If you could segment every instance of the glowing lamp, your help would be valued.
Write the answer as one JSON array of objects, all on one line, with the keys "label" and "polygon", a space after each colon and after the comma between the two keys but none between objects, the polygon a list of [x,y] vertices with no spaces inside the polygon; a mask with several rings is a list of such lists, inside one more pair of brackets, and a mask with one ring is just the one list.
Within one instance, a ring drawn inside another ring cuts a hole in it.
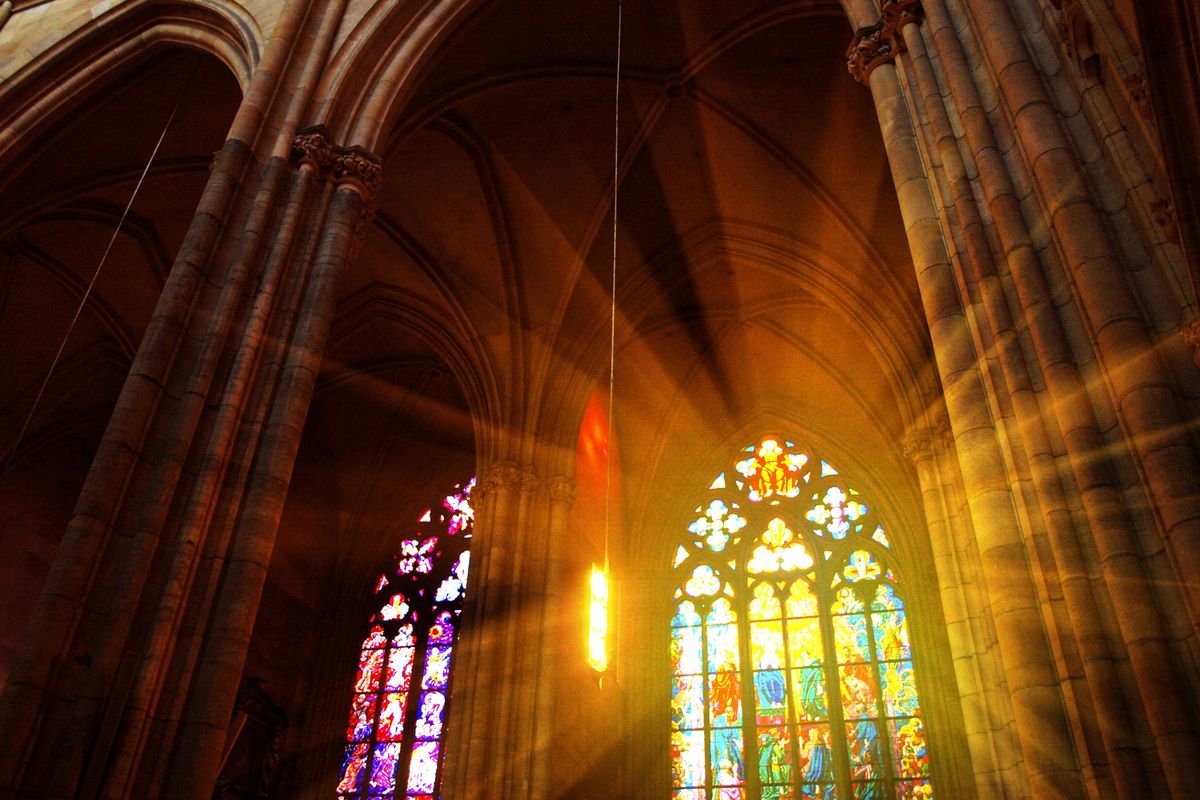
[{"label": "glowing lamp", "polygon": [[608,577],[603,569],[593,565],[591,574],[590,587],[588,646],[588,665],[597,672],[603,673],[607,668],[608,618],[609,586]]}]

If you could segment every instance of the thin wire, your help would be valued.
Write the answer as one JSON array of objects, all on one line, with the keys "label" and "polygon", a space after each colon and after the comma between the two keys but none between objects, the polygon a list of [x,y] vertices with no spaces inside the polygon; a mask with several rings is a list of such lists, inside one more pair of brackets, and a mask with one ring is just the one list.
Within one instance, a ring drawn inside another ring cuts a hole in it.
[{"label": "thin wire", "polygon": [[617,273],[618,211],[620,144],[620,124],[619,111],[622,45],[622,2],[618,0],[616,71],[614,98],[614,132],[612,204],[613,208],[610,326],[610,351],[606,442],[607,448],[604,550],[604,571],[607,579],[609,571],[610,534],[611,526],[613,448],[612,444],[615,373],[615,352]]},{"label": "thin wire", "polygon": [[70,336],[88,301],[100,274],[112,250],[130,211],[156,158],[167,133],[175,118],[198,70],[200,59],[197,55],[190,74],[181,91],[138,180],[75,312],[67,328],[66,332],[34,400],[2,469],[0,475],[6,473],[11,467],[42,399],[49,382],[62,357]]}]

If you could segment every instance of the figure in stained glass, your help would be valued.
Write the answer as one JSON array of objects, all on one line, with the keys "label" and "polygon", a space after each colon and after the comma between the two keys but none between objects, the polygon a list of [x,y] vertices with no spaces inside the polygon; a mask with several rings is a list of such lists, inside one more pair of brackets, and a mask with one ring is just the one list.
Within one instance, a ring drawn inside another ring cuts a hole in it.
[{"label": "figure in stained glass", "polygon": [[[933,798],[933,790],[904,603],[880,511],[830,463],[781,438],[768,437],[742,450],[708,489],[677,545],[673,562],[678,578],[669,652],[672,673],[670,749],[674,800],[752,800]],[[747,784],[743,760],[755,773]],[[755,705],[743,714],[742,699]]]},{"label": "figure in stained glass", "polygon": [[469,499],[473,479],[443,500],[440,513],[430,509],[421,516],[410,535],[400,541],[394,568],[376,581],[377,610],[361,651],[347,736],[348,744],[337,789],[339,800],[434,800],[439,789],[440,738],[445,730],[447,702],[446,690],[469,565],[469,546],[474,516]]}]

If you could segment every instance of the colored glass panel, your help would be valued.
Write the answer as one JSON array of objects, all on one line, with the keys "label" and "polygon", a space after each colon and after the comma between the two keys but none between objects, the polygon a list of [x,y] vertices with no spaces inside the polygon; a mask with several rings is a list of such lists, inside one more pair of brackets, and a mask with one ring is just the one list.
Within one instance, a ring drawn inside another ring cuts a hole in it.
[{"label": "colored glass panel", "polygon": [[746,447],[712,485],[673,554],[678,580],[671,628],[673,797],[679,800],[714,800],[746,796],[756,800],[924,798],[932,793],[906,614],[890,559],[891,543],[874,507],[831,464],[803,453],[790,441],[769,437]]},{"label": "colored glass panel", "polygon": [[352,742],[369,741],[372,735],[378,698],[376,694],[359,694],[353,698],[347,734],[347,740]]},{"label": "colored glass panel", "polygon": [[673,680],[672,701],[672,725],[678,729],[696,729],[704,727],[704,685],[702,677],[697,675],[676,676]]},{"label": "colored glass panel", "polygon": [[898,776],[908,778],[923,778],[929,776],[929,761],[923,726],[919,718],[892,720],[888,721],[889,737],[892,744],[893,759]]},{"label": "colored glass panel", "polygon": [[742,750],[742,731],[738,728],[718,728],[711,731],[710,762],[713,766],[714,782],[717,786],[741,786],[744,780],[744,766]]},{"label": "colored glass panel", "polygon": [[436,781],[438,762],[439,743],[435,741],[428,742],[417,742],[413,747],[409,768],[408,791],[409,795],[432,792]]},{"label": "colored glass panel", "polygon": [[357,792],[361,786],[370,746],[365,743],[346,746],[342,769],[342,776],[337,788],[339,793],[350,793]]},{"label": "colored glass panel", "polygon": [[[469,568],[469,543],[474,515],[468,499],[473,481],[444,499],[439,510],[430,509],[419,519],[415,533],[400,542],[394,571],[381,577],[375,584],[378,605],[361,654],[347,731],[347,745],[337,791],[340,800],[435,800],[441,737],[446,727],[446,708],[451,656]],[[413,681],[414,669],[420,669],[421,681]]]},{"label": "colored glass panel", "polygon": [[401,747],[398,742],[375,745],[372,761],[370,787],[372,795],[395,791],[395,770]]},{"label": "colored glass panel", "polygon": [[672,733],[672,744],[673,782],[675,786],[686,787],[702,787],[706,782],[705,732],[701,730],[693,731],[677,731]]},{"label": "colored glass panel", "polygon": [[415,728],[415,736],[419,739],[435,739],[441,737],[443,712],[445,705],[445,695],[441,692],[434,691],[424,693],[421,698],[418,718]]}]

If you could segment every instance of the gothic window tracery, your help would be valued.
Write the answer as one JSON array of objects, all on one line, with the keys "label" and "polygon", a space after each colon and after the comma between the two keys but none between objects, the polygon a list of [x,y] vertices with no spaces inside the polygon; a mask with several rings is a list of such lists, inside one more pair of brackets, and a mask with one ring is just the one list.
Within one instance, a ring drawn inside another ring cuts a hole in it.
[{"label": "gothic window tracery", "polygon": [[401,541],[394,568],[377,579],[375,590],[378,611],[371,617],[369,635],[363,640],[349,719],[343,763],[337,790],[339,800],[436,800],[441,785],[442,741],[448,707],[448,682],[469,569],[469,546],[475,517],[469,498],[476,481],[471,479],[443,499],[439,507],[424,511],[411,535]]},{"label": "gothic window tracery", "polygon": [[673,800],[872,800],[934,797],[930,763],[914,674],[906,609],[881,515],[834,467],[782,438],[768,437],[742,451],[711,485],[674,557],[676,587],[671,628],[672,702],[671,745]]}]

